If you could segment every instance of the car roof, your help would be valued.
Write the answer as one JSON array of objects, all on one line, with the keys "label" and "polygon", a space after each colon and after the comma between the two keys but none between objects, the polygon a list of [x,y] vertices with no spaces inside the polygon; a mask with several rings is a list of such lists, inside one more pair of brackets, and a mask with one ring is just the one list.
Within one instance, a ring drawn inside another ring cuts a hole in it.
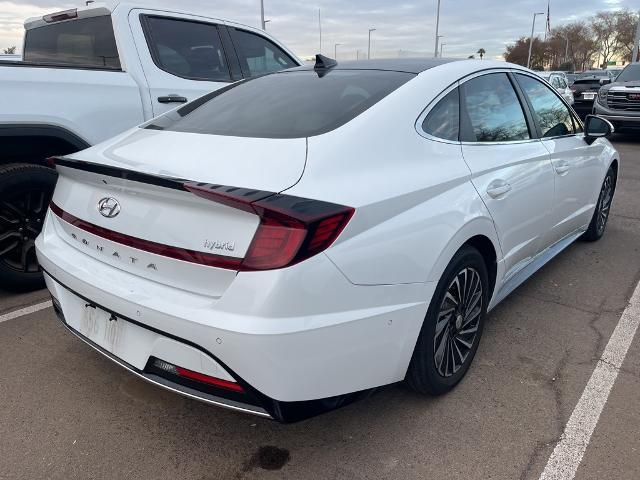
[{"label": "car roof", "polygon": [[[435,67],[453,62],[460,59],[442,58],[392,58],[388,59],[359,60],[355,61],[339,61],[336,66],[331,68],[338,70],[376,70],[404,72],[417,74]],[[286,71],[305,70],[314,70],[314,65],[307,65],[299,67]]]}]

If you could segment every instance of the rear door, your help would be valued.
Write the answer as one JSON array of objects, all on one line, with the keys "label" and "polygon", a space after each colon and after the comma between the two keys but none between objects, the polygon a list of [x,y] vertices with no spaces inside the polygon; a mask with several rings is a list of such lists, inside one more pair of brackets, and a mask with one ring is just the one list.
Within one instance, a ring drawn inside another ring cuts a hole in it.
[{"label": "rear door", "polygon": [[555,175],[555,187],[554,202],[549,232],[546,243],[551,245],[589,223],[602,179],[600,157],[605,147],[599,142],[589,145],[585,140],[580,123],[572,112],[554,91],[532,76],[518,72],[515,76],[530,105],[543,145],[550,153]]},{"label": "rear door", "polygon": [[552,205],[554,176],[548,152],[536,136],[528,110],[524,109],[510,78],[506,72],[481,73],[461,84],[461,135],[463,155],[472,173],[472,181],[493,217],[504,254],[505,281],[527,265],[540,250]]},{"label": "rear door", "polygon": [[212,91],[223,87],[241,78],[237,60],[226,36],[226,28],[224,24],[204,20],[200,17],[176,14],[168,15],[159,15],[155,12],[136,9],[130,13],[129,21],[147,83],[154,116],[158,115]]}]

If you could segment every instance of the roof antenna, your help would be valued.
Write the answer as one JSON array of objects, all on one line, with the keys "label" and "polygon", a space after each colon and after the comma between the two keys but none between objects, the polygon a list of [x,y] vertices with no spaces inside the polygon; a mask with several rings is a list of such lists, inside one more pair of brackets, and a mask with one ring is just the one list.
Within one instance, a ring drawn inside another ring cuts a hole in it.
[{"label": "roof antenna", "polygon": [[337,66],[337,61],[321,54],[317,54],[315,63],[314,70],[323,69],[329,69]]}]

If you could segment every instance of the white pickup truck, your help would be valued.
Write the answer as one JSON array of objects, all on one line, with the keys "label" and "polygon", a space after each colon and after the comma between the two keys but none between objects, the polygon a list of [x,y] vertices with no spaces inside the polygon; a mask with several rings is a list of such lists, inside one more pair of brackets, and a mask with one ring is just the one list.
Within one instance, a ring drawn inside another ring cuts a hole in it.
[{"label": "white pickup truck", "polygon": [[45,166],[46,157],[73,153],[100,142],[193,99],[242,79],[301,65],[301,61],[288,49],[262,30],[190,12],[160,10],[129,3],[120,2],[112,5],[92,3],[85,7],[26,20],[22,61],[0,61],[0,78],[2,82],[0,119],[0,287],[16,290],[27,290],[39,287],[43,283],[35,254],[34,241],[39,232],[55,182],[55,172]]}]

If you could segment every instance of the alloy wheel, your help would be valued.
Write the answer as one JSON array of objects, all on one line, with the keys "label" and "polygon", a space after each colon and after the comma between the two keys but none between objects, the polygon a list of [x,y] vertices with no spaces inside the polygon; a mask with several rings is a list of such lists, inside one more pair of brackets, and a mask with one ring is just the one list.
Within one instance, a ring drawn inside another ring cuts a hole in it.
[{"label": "alloy wheel", "polygon": [[603,234],[608,219],[613,196],[613,179],[611,175],[607,175],[602,188],[598,204],[598,209],[596,221],[597,234]]},{"label": "alloy wheel", "polygon": [[0,201],[0,261],[6,266],[13,270],[23,273],[32,273],[40,271],[35,251],[35,240],[41,230],[48,205],[52,193],[34,189],[16,193]]},{"label": "alloy wheel", "polygon": [[433,348],[435,365],[438,372],[442,377],[449,377],[457,373],[464,364],[468,357],[476,340],[483,309],[483,289],[480,275],[474,268],[466,267],[458,273],[450,284],[440,307],[435,327],[434,344]]}]

